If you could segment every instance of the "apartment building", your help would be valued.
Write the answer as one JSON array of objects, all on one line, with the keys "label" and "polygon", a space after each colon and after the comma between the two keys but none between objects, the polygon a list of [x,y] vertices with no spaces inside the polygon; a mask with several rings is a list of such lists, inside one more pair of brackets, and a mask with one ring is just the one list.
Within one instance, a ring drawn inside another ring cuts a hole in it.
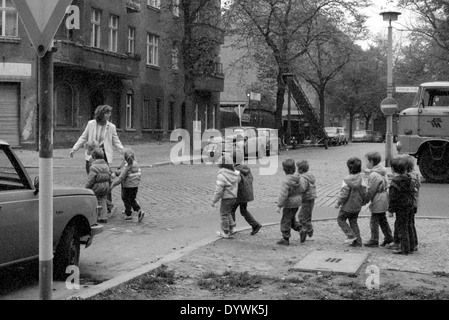
[{"label": "apartment building", "polygon": [[[113,106],[112,122],[117,126],[120,139],[124,142],[157,140],[161,138],[168,139],[172,130],[183,127],[192,132],[194,119],[202,122],[201,130],[215,126],[218,122],[220,93],[223,89],[224,81],[219,62],[220,45],[222,41],[222,31],[218,28],[214,29],[217,41],[215,66],[214,71],[195,76],[192,98],[185,99],[185,73],[182,54],[182,46],[185,28],[181,0],[73,0],[72,5],[79,9],[79,24],[73,23],[69,29],[66,19],[73,17],[74,11],[68,13],[55,36],[54,71],[54,146],[72,146],[93,116],[96,107],[102,103]],[[15,146],[35,147],[38,140],[38,59],[11,0],[0,0],[0,108],[2,115],[0,119],[0,137]],[[219,10],[219,1],[211,0],[209,5]]]}]

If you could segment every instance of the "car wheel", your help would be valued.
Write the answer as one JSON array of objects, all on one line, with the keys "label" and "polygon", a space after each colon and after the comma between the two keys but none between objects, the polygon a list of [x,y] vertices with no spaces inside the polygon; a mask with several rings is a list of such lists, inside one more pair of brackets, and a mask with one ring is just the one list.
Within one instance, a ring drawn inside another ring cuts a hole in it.
[{"label": "car wheel", "polygon": [[70,223],[65,229],[57,246],[55,255],[54,260],[54,273],[55,279],[60,280],[64,280],[67,276],[65,272],[67,267],[71,265],[78,266],[79,262],[80,254],[80,236],[77,227],[74,223]]}]

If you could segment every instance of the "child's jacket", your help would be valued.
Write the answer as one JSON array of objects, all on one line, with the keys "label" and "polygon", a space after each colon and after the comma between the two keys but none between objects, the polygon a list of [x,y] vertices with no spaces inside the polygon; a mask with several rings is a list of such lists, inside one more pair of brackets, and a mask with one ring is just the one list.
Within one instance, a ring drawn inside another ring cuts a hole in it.
[{"label": "child's jacket", "polygon": [[108,164],[102,159],[97,159],[92,163],[85,187],[85,188],[93,190],[96,196],[106,196],[109,192],[111,177],[110,168]]},{"label": "child's jacket", "polygon": [[240,172],[240,175],[241,179],[238,185],[237,202],[241,203],[253,201],[254,200],[253,185],[253,176],[249,167],[243,164],[240,164],[233,167]]},{"label": "child's jacket", "polygon": [[412,209],[414,204],[414,189],[412,179],[407,175],[396,175],[392,180],[390,184],[389,191],[389,207],[388,211],[394,213],[400,212],[407,211]]},{"label": "child's jacket", "polygon": [[122,182],[123,182],[123,187],[126,188],[138,188],[141,180],[141,170],[136,160],[134,160],[132,164],[133,165],[127,165],[123,167],[120,171],[117,171],[119,175],[117,179],[114,180],[111,186],[111,189]]},{"label": "child's jacket", "polygon": [[237,198],[238,192],[238,184],[241,178],[239,171],[233,171],[225,168],[221,168],[218,172],[215,191],[213,199],[213,203],[217,202],[221,199],[232,199]]},{"label": "child's jacket", "polygon": [[368,183],[367,194],[365,201],[365,203],[371,202],[369,206],[371,213],[382,213],[388,211],[388,184],[387,171],[382,165],[377,165],[371,169],[368,179]]},{"label": "child's jacket", "polygon": [[366,187],[363,181],[362,177],[360,173],[356,174],[351,174],[346,177],[343,181],[339,196],[336,204],[342,205],[341,210],[348,212],[359,212],[364,204],[366,195]]},{"label": "child's jacket", "polygon": [[299,176],[295,175],[287,174],[281,185],[280,193],[277,204],[278,207],[289,208],[295,208],[300,207],[302,202],[301,199],[301,193],[300,180]]},{"label": "child's jacket", "polygon": [[314,176],[311,173],[307,172],[302,174],[297,174],[300,178],[300,183],[302,195],[302,200],[304,201],[311,200],[317,198],[315,181],[316,181]]},{"label": "child's jacket", "polygon": [[412,180],[412,182],[414,190],[414,207],[417,208],[419,204],[419,193],[420,185],[421,185],[419,176],[417,172],[415,171],[408,173],[408,175]]}]

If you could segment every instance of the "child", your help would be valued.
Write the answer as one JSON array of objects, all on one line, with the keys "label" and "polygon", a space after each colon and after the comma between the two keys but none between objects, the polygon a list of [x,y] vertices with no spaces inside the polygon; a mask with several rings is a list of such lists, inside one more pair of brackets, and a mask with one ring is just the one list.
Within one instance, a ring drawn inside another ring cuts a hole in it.
[{"label": "child", "polygon": [[367,193],[365,203],[370,203],[369,208],[371,212],[370,224],[371,234],[370,240],[363,244],[368,247],[379,247],[379,226],[384,236],[384,240],[380,245],[383,247],[393,242],[393,236],[386,216],[386,212],[388,209],[388,196],[387,192],[388,188],[387,170],[380,164],[381,160],[381,156],[379,152],[373,151],[374,152],[369,152],[365,155],[366,161],[366,166],[369,171]]},{"label": "child", "polygon": [[98,205],[101,206],[101,210],[97,218],[97,222],[102,223],[107,223],[107,212],[106,203],[107,195],[110,189],[111,175],[109,166],[104,159],[104,155],[102,150],[100,148],[96,148],[90,153],[93,159],[93,163],[90,167],[89,173],[85,187],[93,190],[96,196],[98,201]]},{"label": "child", "polygon": [[224,238],[228,238],[234,234],[233,229],[235,225],[232,215],[232,210],[237,201],[238,189],[238,184],[241,180],[239,171],[234,170],[233,161],[229,155],[224,155],[218,159],[218,166],[220,169],[218,172],[214,196],[212,202],[212,208],[221,198],[220,212],[222,232],[218,231],[217,235]]},{"label": "child", "polygon": [[418,241],[416,229],[415,224],[415,216],[417,212],[417,208],[419,204],[419,199],[420,179],[418,173],[414,169],[414,158],[409,155],[405,155],[407,162],[407,170],[406,170],[408,175],[412,180],[414,191],[413,213],[410,220],[411,222],[411,228],[413,233],[412,236],[413,243],[411,249],[413,251],[418,251]]},{"label": "child", "polygon": [[306,236],[313,237],[313,227],[311,222],[312,218],[312,213],[314,205],[315,199],[317,197],[316,193],[315,178],[309,171],[309,163],[305,160],[303,161],[297,162],[298,173],[297,174],[300,178],[300,182],[302,203],[301,208],[299,214],[299,222],[301,226],[300,237],[301,244],[306,240]]},{"label": "child", "polygon": [[94,161],[94,159],[92,157],[92,151],[97,148],[100,148],[98,143],[95,141],[94,140],[86,142],[84,146],[86,150],[86,154],[90,157],[87,163],[86,164],[86,170],[87,174],[89,174],[91,165]]},{"label": "child", "polygon": [[295,163],[293,159],[285,159],[282,164],[283,169],[286,175],[285,179],[282,181],[279,198],[277,204],[278,208],[276,212],[280,213],[282,207],[282,216],[280,224],[280,228],[283,238],[276,243],[280,245],[289,245],[289,239],[291,236],[291,229],[292,229],[300,233],[301,227],[295,216],[301,204],[301,200],[300,177],[294,175],[295,171]]},{"label": "child", "polygon": [[392,251],[397,254],[409,254],[416,244],[414,242],[411,221],[411,216],[413,215],[414,195],[414,191],[412,179],[407,174],[408,160],[405,158],[400,156],[394,158],[391,162],[391,166],[392,170],[395,175],[390,183],[389,192],[389,212],[396,213],[396,218],[394,227],[398,237],[399,247]]},{"label": "child", "polygon": [[262,225],[256,221],[249,211],[247,209],[247,203],[254,200],[253,187],[253,176],[250,169],[247,165],[243,164],[235,164],[233,168],[240,172],[240,177],[241,179],[238,185],[237,201],[233,207],[231,215],[234,222],[235,222],[235,212],[240,205],[240,212],[246,221],[252,228],[251,235],[255,235],[261,229]]},{"label": "child", "polygon": [[135,158],[133,150],[127,149],[124,153],[124,161],[125,163],[123,167],[114,174],[119,177],[112,182],[111,189],[118,185],[118,184],[122,183],[122,199],[124,203],[125,209],[125,215],[123,220],[128,221],[132,221],[132,210],[136,211],[138,218],[138,222],[141,222],[145,214],[145,212],[141,210],[141,208],[136,199],[141,178],[141,170]]},{"label": "child", "polygon": [[[339,214],[337,220],[338,224],[342,230],[347,235],[347,239],[344,242],[349,244],[353,247],[358,247],[362,246],[362,241],[357,221],[359,213],[365,202],[366,192],[366,188],[361,175],[361,159],[352,156],[347,162],[347,166],[350,174],[344,178],[338,199],[335,208],[340,208]],[[345,220],[349,219],[349,225]]]}]

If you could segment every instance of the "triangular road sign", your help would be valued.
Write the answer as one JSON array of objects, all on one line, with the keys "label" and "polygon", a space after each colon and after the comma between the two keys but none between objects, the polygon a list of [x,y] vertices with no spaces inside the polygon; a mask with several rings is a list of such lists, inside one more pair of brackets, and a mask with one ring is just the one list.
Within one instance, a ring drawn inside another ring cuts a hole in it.
[{"label": "triangular road sign", "polygon": [[73,0],[13,0],[15,6],[32,44],[40,57],[43,57],[48,50],[51,43],[65,15],[67,7],[71,4]]}]

